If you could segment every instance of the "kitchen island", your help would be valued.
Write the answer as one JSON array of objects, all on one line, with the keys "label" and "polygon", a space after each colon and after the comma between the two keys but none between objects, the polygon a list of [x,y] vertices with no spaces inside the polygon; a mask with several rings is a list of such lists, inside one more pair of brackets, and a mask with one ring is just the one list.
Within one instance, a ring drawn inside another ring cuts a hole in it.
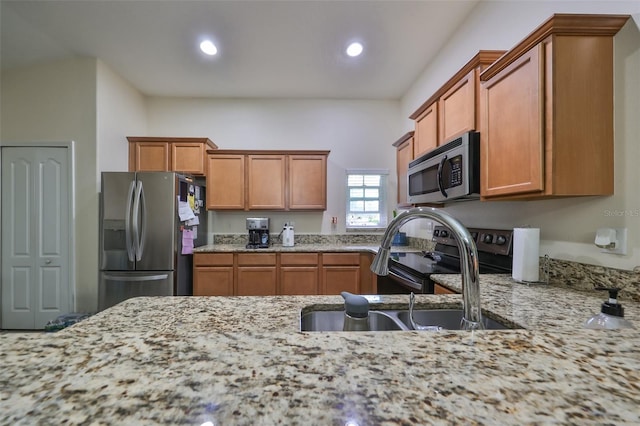
[{"label": "kitchen island", "polygon": [[[341,308],[340,296],[215,297],[156,297],[131,299],[55,334],[4,334],[0,347],[0,424],[136,424],[327,424],[346,425],[397,424],[529,424],[533,423],[636,424],[640,423],[640,330],[599,331],[582,329],[583,320],[598,310],[604,294],[579,292],[548,286],[524,286],[503,276],[483,275],[481,281],[484,314],[527,329],[468,332],[416,332],[412,331],[299,333],[301,310]],[[461,305],[461,295],[419,295],[417,308]],[[408,296],[371,296],[372,309],[407,308]],[[640,304],[625,301],[626,317],[640,327]],[[459,285],[460,276],[433,276],[452,289]]]}]

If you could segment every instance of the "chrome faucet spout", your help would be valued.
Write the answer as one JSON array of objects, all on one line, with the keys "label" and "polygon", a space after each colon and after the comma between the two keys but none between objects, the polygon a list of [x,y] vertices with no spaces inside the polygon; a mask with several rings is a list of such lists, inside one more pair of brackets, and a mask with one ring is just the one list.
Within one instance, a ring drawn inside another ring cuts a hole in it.
[{"label": "chrome faucet spout", "polygon": [[478,260],[477,247],[470,233],[459,221],[443,211],[433,208],[416,207],[402,212],[389,223],[385,232],[378,252],[371,265],[371,271],[379,275],[388,275],[388,263],[391,245],[394,236],[405,223],[417,218],[423,218],[436,221],[448,227],[455,236],[459,251],[461,264],[462,286],[463,310],[464,314],[461,327],[466,330],[482,329]]}]

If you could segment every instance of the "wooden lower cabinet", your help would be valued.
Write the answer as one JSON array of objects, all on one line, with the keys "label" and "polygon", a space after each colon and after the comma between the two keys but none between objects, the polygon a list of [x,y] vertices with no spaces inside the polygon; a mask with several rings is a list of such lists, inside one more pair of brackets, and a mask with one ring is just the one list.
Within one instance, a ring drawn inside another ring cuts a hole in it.
[{"label": "wooden lower cabinet", "polygon": [[369,270],[374,255],[370,253],[345,252],[325,253],[312,252],[306,253],[194,253],[193,292],[194,296],[222,296],[315,295],[319,294],[336,295],[346,291],[357,294],[375,294],[377,290],[377,276]]},{"label": "wooden lower cabinet", "polygon": [[193,287],[193,294],[196,296],[229,296],[234,295],[234,278],[233,257],[233,253],[195,253],[194,258]]},{"label": "wooden lower cabinet", "polygon": [[434,294],[460,294],[443,286],[438,284],[434,284]]},{"label": "wooden lower cabinet", "polygon": [[237,262],[236,274],[237,278],[236,294],[242,296],[273,295],[277,295],[277,280],[276,257],[276,253],[237,253]]},{"label": "wooden lower cabinet", "polygon": [[276,295],[276,266],[271,267],[237,267],[237,274],[238,280],[237,289],[237,295],[242,296],[259,296]]},{"label": "wooden lower cabinet", "polygon": [[319,271],[318,262],[318,253],[282,253],[280,256],[280,283],[279,294],[286,295],[314,295],[318,294]]},{"label": "wooden lower cabinet", "polygon": [[370,253],[360,253],[360,288],[359,290],[360,294],[377,294],[377,275],[370,270],[371,265],[375,256],[374,254]]},{"label": "wooden lower cabinet", "polygon": [[330,295],[339,294],[343,291],[347,291],[356,294],[360,293],[360,257],[359,253],[323,253],[321,257],[322,266],[321,271],[321,294],[325,294]]}]

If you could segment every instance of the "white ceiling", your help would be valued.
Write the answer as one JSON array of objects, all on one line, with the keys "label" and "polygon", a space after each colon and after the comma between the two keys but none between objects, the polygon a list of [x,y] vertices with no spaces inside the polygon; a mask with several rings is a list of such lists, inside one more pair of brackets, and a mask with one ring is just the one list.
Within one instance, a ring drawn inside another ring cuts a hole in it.
[{"label": "white ceiling", "polygon": [[[97,57],[146,95],[213,97],[291,97],[385,99],[398,99],[404,94],[447,40],[457,29],[479,0],[430,0],[414,1],[392,0],[313,1],[179,0],[73,0],[0,0],[1,67],[5,69],[71,56]],[[204,36],[212,37],[220,52],[216,57],[205,57],[196,47]],[[343,50],[351,40],[360,40],[366,47],[360,58],[348,58]]]}]

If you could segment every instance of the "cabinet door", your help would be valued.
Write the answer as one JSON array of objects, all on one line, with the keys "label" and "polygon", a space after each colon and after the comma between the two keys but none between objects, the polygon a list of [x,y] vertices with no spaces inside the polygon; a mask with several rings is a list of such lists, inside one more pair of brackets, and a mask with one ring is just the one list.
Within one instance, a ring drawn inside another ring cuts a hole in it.
[{"label": "cabinet door", "polygon": [[409,164],[413,159],[414,143],[413,138],[410,138],[399,146],[398,146],[396,155],[397,171],[397,177],[398,181],[397,186],[397,197],[398,205],[405,206],[409,204],[407,199],[408,195],[407,181],[408,177],[408,168]]},{"label": "cabinet door", "polygon": [[247,170],[248,188],[247,207],[251,210],[260,210],[264,209],[273,210],[285,210],[285,155],[247,155]]},{"label": "cabinet door", "polygon": [[377,294],[377,275],[370,270],[371,265],[375,255],[371,253],[360,253],[360,288],[359,290],[361,294]]},{"label": "cabinet door", "polygon": [[195,267],[193,277],[193,292],[194,296],[230,296],[234,294],[233,289],[233,266],[223,266],[221,267]]},{"label": "cabinet door", "polygon": [[323,266],[322,271],[322,281],[321,286],[322,290],[322,294],[333,295],[339,294],[343,291],[347,291],[356,294],[360,293],[360,266]]},{"label": "cabinet door", "polygon": [[280,269],[280,289],[279,294],[286,295],[314,295],[318,294],[318,274],[319,268],[316,266],[282,266]]},{"label": "cabinet door", "polygon": [[544,172],[543,168],[544,150],[543,109],[544,105],[543,86],[544,73],[543,62],[543,45],[539,44],[493,77],[482,84],[481,97],[483,111],[481,133],[481,193],[483,197],[540,192],[544,190]]},{"label": "cabinet door", "polygon": [[435,102],[425,110],[417,119],[415,123],[414,148],[415,158],[416,158],[438,146],[438,103]]},{"label": "cabinet door", "polygon": [[289,210],[326,210],[326,156],[322,155],[290,155],[288,158],[289,182],[288,180],[289,196]]},{"label": "cabinet door", "polygon": [[171,170],[173,171],[197,175],[205,175],[205,145],[201,143],[195,143],[177,142],[171,144]]},{"label": "cabinet door", "polygon": [[207,209],[212,209],[243,210],[245,207],[245,155],[228,155],[209,155],[207,163],[207,184],[206,193]]},{"label": "cabinet door", "polygon": [[454,291],[447,288],[438,284],[434,284],[434,294],[459,294]]},{"label": "cabinet door", "polygon": [[276,266],[238,266],[237,271],[237,295],[243,296],[254,295],[264,296],[277,294],[276,281]]},{"label": "cabinet door", "polygon": [[138,142],[130,145],[130,149],[134,151],[129,155],[133,157],[133,165],[130,161],[130,171],[171,171],[170,166],[171,168],[169,143],[161,142]]},{"label": "cabinet door", "polygon": [[472,70],[458,82],[440,97],[438,106],[439,124],[439,145],[440,145],[465,132],[476,129],[475,117],[476,103],[476,82],[475,78],[476,74],[475,70]]}]

